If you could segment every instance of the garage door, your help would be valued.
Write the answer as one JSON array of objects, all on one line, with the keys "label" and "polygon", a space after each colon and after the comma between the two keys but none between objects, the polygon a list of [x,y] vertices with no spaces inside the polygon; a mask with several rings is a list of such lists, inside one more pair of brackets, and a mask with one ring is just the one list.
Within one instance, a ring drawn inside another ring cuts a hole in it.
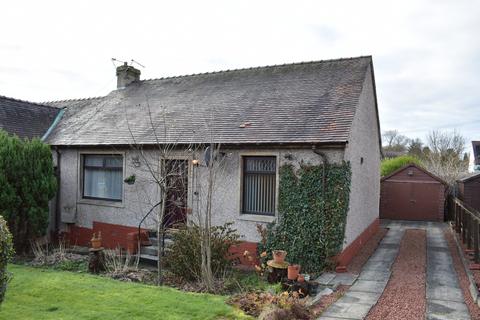
[{"label": "garage door", "polygon": [[439,201],[439,194],[443,187],[440,183],[430,182],[400,182],[390,181],[382,185],[382,209],[381,218],[389,219],[406,220],[439,221],[439,211],[443,209],[438,206],[443,204]]}]

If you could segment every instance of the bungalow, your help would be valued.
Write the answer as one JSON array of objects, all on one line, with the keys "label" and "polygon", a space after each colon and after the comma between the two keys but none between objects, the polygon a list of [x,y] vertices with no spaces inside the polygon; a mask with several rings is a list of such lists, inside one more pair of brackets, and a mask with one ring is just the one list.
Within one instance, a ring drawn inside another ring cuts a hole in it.
[{"label": "bungalow", "polygon": [[198,199],[205,180],[206,163],[212,150],[203,148],[213,142],[221,147],[214,157],[222,157],[223,168],[217,173],[215,188],[217,192],[212,201],[213,223],[217,225],[231,222],[241,235],[246,248],[261,240],[255,225],[273,222],[278,218],[279,168],[285,164],[312,164],[349,162],[351,167],[351,185],[343,251],[339,257],[340,264],[346,264],[379,225],[380,159],[380,134],[372,57],[362,57],[280,65],[144,80],[140,80],[140,71],[128,64],[117,67],[117,89],[102,97],[77,100],[53,101],[46,104],[63,110],[45,141],[53,147],[60,174],[60,185],[55,218],[61,231],[68,233],[71,242],[87,246],[93,232],[101,231],[104,242],[109,247],[130,246],[131,236],[138,228],[149,229],[155,227],[155,215],[145,216],[160,199],[160,191],[152,176],[159,166],[152,167],[148,162],[158,163],[163,151],[169,150],[168,158],[179,164],[176,173],[184,183],[183,189],[167,196],[167,228],[188,221],[199,215]]}]

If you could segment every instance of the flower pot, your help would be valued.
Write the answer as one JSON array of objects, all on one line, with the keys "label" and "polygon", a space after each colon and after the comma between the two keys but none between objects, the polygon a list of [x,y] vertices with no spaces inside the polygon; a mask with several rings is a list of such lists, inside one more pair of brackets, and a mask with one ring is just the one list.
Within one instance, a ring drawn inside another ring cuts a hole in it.
[{"label": "flower pot", "polygon": [[285,262],[285,258],[287,254],[287,252],[283,250],[273,250],[273,258],[274,262],[278,264],[282,264]]},{"label": "flower pot", "polygon": [[101,247],[101,239],[93,239],[92,238],[91,243],[92,248],[97,249]]},{"label": "flower pot", "polygon": [[293,265],[288,266],[288,271],[287,276],[288,280],[293,280],[291,281],[297,280],[298,276],[299,276],[300,266],[300,265],[295,264]]},{"label": "flower pot", "polygon": [[297,281],[300,282],[304,282],[305,281],[305,277],[304,276],[300,274],[301,275],[298,275]]},{"label": "flower pot", "polygon": [[97,249],[101,248],[102,242],[101,232],[98,232],[98,234],[96,237],[95,232],[93,235],[91,241],[91,245],[93,249]]}]

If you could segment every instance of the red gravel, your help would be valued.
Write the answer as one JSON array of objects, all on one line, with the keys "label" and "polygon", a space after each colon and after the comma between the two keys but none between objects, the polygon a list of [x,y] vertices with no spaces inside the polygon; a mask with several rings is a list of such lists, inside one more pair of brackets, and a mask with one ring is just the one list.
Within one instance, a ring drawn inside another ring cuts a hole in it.
[{"label": "red gravel", "polygon": [[362,248],[358,254],[354,257],[347,267],[348,272],[356,274],[360,273],[363,266],[368,260],[373,253],[374,253],[377,248],[379,243],[383,238],[388,230],[388,229],[384,228],[380,228],[376,234],[372,236]]},{"label": "red gravel", "polygon": [[426,272],[426,234],[425,230],[415,230],[406,230],[400,246],[399,252],[392,269],[392,274],[387,286],[378,302],[370,311],[366,318],[370,320],[376,319],[381,320],[402,320],[407,319],[412,320],[425,318],[426,304],[425,290]]},{"label": "red gravel", "polygon": [[469,287],[470,283],[466,274],[463,264],[459,255],[458,251],[453,235],[452,231],[449,229],[445,231],[445,236],[449,246],[452,255],[454,266],[456,270],[459,280],[460,286],[462,290],[465,300],[465,302],[469,310],[472,320],[480,320],[480,308],[474,302],[470,294]]}]

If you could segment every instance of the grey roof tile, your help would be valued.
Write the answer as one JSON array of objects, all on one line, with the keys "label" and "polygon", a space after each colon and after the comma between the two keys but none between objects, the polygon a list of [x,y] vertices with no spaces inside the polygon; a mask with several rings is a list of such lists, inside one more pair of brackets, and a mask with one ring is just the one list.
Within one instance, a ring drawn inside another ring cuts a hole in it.
[{"label": "grey roof tile", "polygon": [[[361,90],[371,61],[371,57],[330,60],[235,70],[139,81],[124,89],[112,91],[108,96],[92,99],[60,101],[47,103],[56,107],[66,107],[65,115],[46,141],[53,145],[108,145],[168,143],[204,143],[212,141],[228,144],[313,143],[334,143],[347,141]],[[248,121],[251,125],[240,127]]]},{"label": "grey roof tile", "polygon": [[60,109],[42,104],[41,104],[0,96],[0,128],[1,128],[11,134],[14,134],[22,138],[41,138],[46,132],[54,120]]}]

